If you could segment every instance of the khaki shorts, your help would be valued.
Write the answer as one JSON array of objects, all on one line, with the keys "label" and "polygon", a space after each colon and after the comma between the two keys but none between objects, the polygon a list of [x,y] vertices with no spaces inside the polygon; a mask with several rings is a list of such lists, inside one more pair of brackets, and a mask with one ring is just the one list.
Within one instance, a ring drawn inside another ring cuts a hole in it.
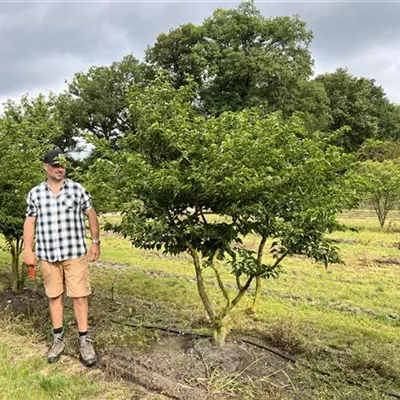
[{"label": "khaki shorts", "polygon": [[91,294],[89,275],[89,267],[87,257],[85,256],[75,259],[70,259],[52,263],[45,260],[40,260],[42,273],[46,295],[50,298],[55,298],[63,294],[66,287],[67,296],[72,297],[85,297]]}]

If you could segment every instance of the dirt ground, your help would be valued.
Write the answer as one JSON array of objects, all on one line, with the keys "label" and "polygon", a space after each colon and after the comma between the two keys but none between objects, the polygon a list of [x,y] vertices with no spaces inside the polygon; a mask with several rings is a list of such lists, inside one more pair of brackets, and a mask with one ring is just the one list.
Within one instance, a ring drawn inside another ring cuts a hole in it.
[{"label": "dirt ground", "polygon": [[[293,398],[293,385],[290,377],[295,373],[293,363],[277,355],[239,340],[230,340],[223,349],[214,347],[209,338],[163,332],[159,332],[148,344],[145,349],[138,350],[132,342],[132,347],[97,346],[99,361],[94,369],[105,379],[122,378],[132,385],[132,399],[180,399],[184,400],[217,399],[274,399]],[[47,299],[40,291],[27,290],[16,296],[9,291],[0,293],[0,312],[4,315],[30,319],[40,330],[48,321]],[[68,353],[65,357],[71,365],[71,358]]]},{"label": "dirt ground", "polygon": [[131,357],[125,349],[115,349],[106,350],[102,356],[100,367],[108,374],[121,376],[147,389],[173,399],[228,399],[239,398],[278,399],[290,386],[290,364],[277,356],[242,342],[229,342],[222,348],[215,348],[207,338],[195,339],[184,336],[173,336],[164,333],[147,354]]}]

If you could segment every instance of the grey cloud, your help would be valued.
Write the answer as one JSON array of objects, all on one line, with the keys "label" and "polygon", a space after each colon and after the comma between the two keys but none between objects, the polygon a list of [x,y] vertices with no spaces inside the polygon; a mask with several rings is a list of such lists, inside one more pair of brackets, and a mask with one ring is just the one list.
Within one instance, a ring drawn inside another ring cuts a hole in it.
[{"label": "grey cloud", "polygon": [[[71,79],[74,72],[85,70],[92,65],[108,64],[131,52],[140,59],[147,46],[153,44],[159,34],[188,22],[199,24],[218,7],[235,7],[238,3],[216,2],[211,3],[203,2],[165,3],[148,1],[139,3],[33,3],[0,3],[0,98],[16,93],[33,92],[40,88],[54,89],[61,87],[64,79]],[[257,6],[265,16],[288,15],[299,14],[313,31],[315,36],[312,47],[317,72],[329,71],[340,66],[349,66],[353,73],[375,77],[380,84],[392,83],[386,91],[394,96],[400,92],[400,84],[392,84],[398,71],[397,43],[400,36],[400,3],[301,3],[268,3],[258,2]]]},{"label": "grey cloud", "polygon": [[60,77],[66,78],[76,71],[70,68],[84,65],[86,69],[94,61],[98,63],[109,60],[110,54],[116,53],[115,49],[120,47],[123,40],[113,33],[111,27],[98,22],[98,16],[107,9],[103,5],[97,6],[104,10],[92,10],[86,5],[62,4],[39,4],[22,10],[15,5],[14,9],[5,13],[8,22],[4,22],[4,13],[0,25],[0,93],[6,93],[13,90],[24,89],[28,90],[43,81],[51,82]]}]

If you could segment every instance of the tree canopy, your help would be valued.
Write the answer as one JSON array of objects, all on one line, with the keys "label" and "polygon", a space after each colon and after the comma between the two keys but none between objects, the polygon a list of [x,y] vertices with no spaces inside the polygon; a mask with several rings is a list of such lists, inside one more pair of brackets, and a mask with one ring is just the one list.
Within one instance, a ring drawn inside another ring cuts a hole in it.
[{"label": "tree canopy", "polygon": [[[172,75],[175,87],[185,84],[187,74],[191,75],[197,83],[201,105],[206,114],[218,115],[225,111],[235,111],[250,107],[261,107],[268,111],[282,110],[284,114],[291,114],[293,110],[307,112],[312,110],[321,114],[325,113],[324,106],[327,102],[320,89],[308,81],[312,74],[313,62],[309,48],[312,38],[312,33],[298,16],[291,17],[285,16],[273,18],[264,18],[252,1],[246,1],[234,9],[218,9],[200,25],[187,24],[172,30],[168,33],[159,35],[155,44],[146,51],[146,59],[152,66],[165,69]],[[307,102],[297,102],[304,95],[311,100],[311,105]]]},{"label": "tree canopy", "polygon": [[69,128],[72,136],[81,136],[89,132],[99,138],[103,138],[113,143],[127,131],[133,129],[132,122],[127,119],[127,111],[126,90],[131,84],[145,82],[146,67],[131,55],[127,55],[123,59],[108,66],[91,67],[87,73],[76,73],[73,80],[68,84],[68,90],[59,96],[57,103],[64,124]]},{"label": "tree canopy", "polygon": [[351,128],[346,135],[344,135],[338,143],[347,151],[352,152],[358,150],[364,141],[368,139],[387,139],[391,138],[395,139],[399,137],[400,129],[400,116],[398,108],[388,100],[382,88],[376,85],[374,80],[361,77],[356,77],[351,74],[345,68],[340,68],[334,72],[323,74],[316,78],[316,82],[322,83],[329,99],[331,122],[326,129],[333,131],[347,125]]}]

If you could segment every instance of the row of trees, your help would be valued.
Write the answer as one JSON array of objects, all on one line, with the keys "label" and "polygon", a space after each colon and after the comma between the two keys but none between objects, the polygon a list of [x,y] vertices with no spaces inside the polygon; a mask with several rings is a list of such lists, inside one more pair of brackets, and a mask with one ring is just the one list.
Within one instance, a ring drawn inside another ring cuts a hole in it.
[{"label": "row of trees", "polygon": [[[147,249],[160,249],[171,254],[187,252],[192,256],[199,294],[210,320],[216,342],[222,345],[229,329],[231,312],[254,281],[256,289],[252,311],[256,312],[263,279],[277,277],[285,257],[300,254],[325,263],[341,261],[338,252],[325,236],[327,232],[341,228],[335,217],[337,213],[356,206],[364,195],[371,197],[378,186],[389,182],[390,191],[399,188],[391,173],[382,177],[379,173],[398,168],[394,149],[400,134],[399,108],[387,99],[382,89],[372,80],[354,77],[345,69],[312,78],[312,58],[309,48],[313,35],[298,17],[263,18],[252,2],[244,2],[237,9],[218,10],[200,26],[187,24],[159,36],[155,44],[147,50],[144,63],[129,55],[108,67],[93,67],[86,73],[77,73],[63,94],[33,99],[23,97],[19,103],[8,102],[0,119],[0,170],[0,212],[0,230],[12,255],[15,291],[23,286],[18,257],[22,248],[21,238],[26,192],[41,179],[41,157],[47,148],[57,145],[66,150],[76,150],[78,139],[84,137],[95,145],[93,152],[84,161],[75,161],[75,172],[92,192],[98,211],[123,210],[123,223],[113,228],[127,236],[135,246]],[[224,303],[219,307],[212,302],[203,279],[204,268],[213,270]],[[376,207],[382,227],[388,210],[398,197],[386,201],[379,197]],[[222,268],[227,268],[236,277],[237,291],[229,290],[223,279]],[[255,233],[260,239],[256,250],[242,247],[242,237]],[[384,147],[390,138],[392,145]]]}]

